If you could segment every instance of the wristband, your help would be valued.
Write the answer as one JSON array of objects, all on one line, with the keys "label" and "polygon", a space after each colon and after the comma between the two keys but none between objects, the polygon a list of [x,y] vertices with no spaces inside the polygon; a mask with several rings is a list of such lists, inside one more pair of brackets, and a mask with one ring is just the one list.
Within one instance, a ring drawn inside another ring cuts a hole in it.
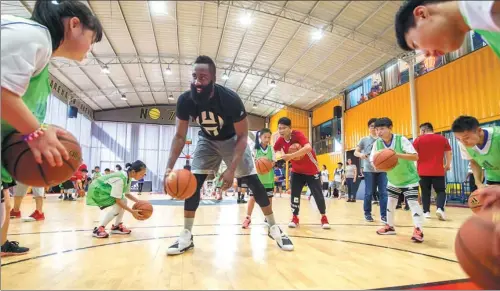
[{"label": "wristband", "polygon": [[26,142],[28,142],[32,141],[37,138],[43,135],[46,130],[48,129],[48,125],[44,124],[41,124],[40,128],[39,128],[32,133],[23,136],[23,140]]}]

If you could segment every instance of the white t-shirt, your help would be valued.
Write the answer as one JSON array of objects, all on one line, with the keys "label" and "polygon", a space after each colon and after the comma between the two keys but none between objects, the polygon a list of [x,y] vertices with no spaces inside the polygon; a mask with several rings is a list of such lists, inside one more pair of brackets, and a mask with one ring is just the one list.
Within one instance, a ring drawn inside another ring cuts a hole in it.
[{"label": "white t-shirt", "polygon": [[339,168],[335,169],[334,176],[334,182],[342,182],[342,177],[344,174],[344,170],[342,169],[337,169]]},{"label": "white t-shirt", "polygon": [[[417,154],[417,153],[411,142],[405,137],[401,135],[401,146],[404,153],[409,154]],[[394,151],[395,145],[395,137],[393,134],[393,138],[390,145],[388,146],[382,141],[383,144],[386,149],[393,149]],[[377,148],[375,144],[372,149],[372,151],[370,155],[370,162],[373,163],[373,159],[377,151]],[[418,187],[420,183],[413,183],[415,184],[406,185],[405,188],[408,187]],[[401,187],[396,186],[388,182],[388,185],[392,187],[396,187],[401,188]]]},{"label": "white t-shirt", "polygon": [[107,180],[107,183],[111,185],[112,189],[110,195],[110,196],[114,198],[121,199],[123,196],[123,188],[124,186],[123,181],[122,179],[118,177],[114,177]]},{"label": "white t-shirt", "polygon": [[[492,143],[493,128],[484,128],[483,130],[487,131],[488,133],[487,141],[483,149],[481,149],[477,146],[474,146],[472,149],[480,154],[484,154],[488,153]],[[472,160],[472,158],[468,152],[467,152],[466,148],[463,144],[459,142],[459,145],[461,156],[464,160]]]},{"label": "white t-shirt", "polygon": [[322,171],[321,172],[321,181],[324,183],[329,181],[329,174],[328,170],[324,170]]},{"label": "white t-shirt", "polygon": [[38,75],[45,68],[49,62],[52,54],[52,45],[50,33],[47,28],[33,21],[26,19],[8,15],[1,15],[1,86],[6,89],[20,96],[24,95],[28,87],[31,78]]},{"label": "white t-shirt", "polygon": [[493,13],[492,11],[493,5],[496,1],[458,1],[461,14],[465,17],[469,25],[472,29],[476,29],[490,31],[500,31],[500,13]]}]

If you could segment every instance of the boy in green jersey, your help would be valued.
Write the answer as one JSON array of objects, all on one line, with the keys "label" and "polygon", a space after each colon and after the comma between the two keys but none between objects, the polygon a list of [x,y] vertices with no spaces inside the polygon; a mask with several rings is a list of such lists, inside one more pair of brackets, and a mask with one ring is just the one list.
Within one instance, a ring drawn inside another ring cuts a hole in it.
[{"label": "boy in green jersey", "polygon": [[496,55],[500,58],[500,1],[453,1],[419,0],[409,0],[404,3],[396,15],[395,23],[396,35],[399,46],[406,51],[421,50],[428,56],[437,56],[454,51],[460,48],[467,33],[472,30],[480,35],[489,45]]},{"label": "boy in green jersey", "polygon": [[500,126],[487,127],[481,128],[477,119],[470,116],[460,116],[452,123],[452,130],[456,138],[459,142],[462,158],[470,161],[470,166],[474,176],[477,187],[481,188],[485,187],[483,180],[482,167],[486,172],[486,185],[500,185]]},{"label": "boy in green jersey", "polygon": [[115,222],[112,226],[111,233],[116,234],[130,234],[131,230],[127,229],[122,222],[125,210],[131,213],[137,219],[143,219],[139,210],[134,210],[127,206],[127,198],[135,202],[139,202],[139,200],[130,194],[131,179],[139,180],[143,178],[147,169],[145,164],[142,161],[138,160],[131,164],[127,162],[126,167],[126,171],[120,171],[107,175],[102,176],[92,182],[87,193],[86,204],[92,206],[97,206],[105,212],[102,216],[98,226],[93,229],[93,236],[99,238],[106,238],[110,235],[104,229],[116,216]]},{"label": "boy in green jersey", "polygon": [[418,190],[420,177],[419,177],[415,163],[418,159],[418,155],[411,142],[405,137],[401,135],[392,133],[393,123],[388,117],[378,119],[375,123],[376,130],[379,137],[372,149],[370,156],[370,160],[373,164],[373,159],[377,152],[386,149],[391,149],[395,152],[398,159],[398,163],[395,168],[387,171],[388,182],[387,189],[388,193],[387,216],[387,224],[376,232],[380,235],[395,235],[394,220],[395,212],[399,196],[402,195],[407,199],[412,215],[413,221],[415,227],[411,239],[415,242],[423,242],[424,235],[422,229],[422,223],[423,211],[418,201]]},{"label": "boy in green jersey", "polygon": [[[275,154],[273,149],[270,145],[271,137],[271,130],[267,128],[264,128],[256,134],[255,146],[253,155],[256,160],[260,158],[266,158],[270,161],[274,163],[276,161]],[[273,193],[274,189],[274,170],[271,168],[269,172],[265,174],[259,174],[258,177],[261,182],[265,187],[270,204],[272,206]],[[251,222],[251,216],[254,208],[255,202],[252,192],[250,192],[250,198],[248,201],[247,211],[247,215],[242,225],[242,228],[248,228]]]}]

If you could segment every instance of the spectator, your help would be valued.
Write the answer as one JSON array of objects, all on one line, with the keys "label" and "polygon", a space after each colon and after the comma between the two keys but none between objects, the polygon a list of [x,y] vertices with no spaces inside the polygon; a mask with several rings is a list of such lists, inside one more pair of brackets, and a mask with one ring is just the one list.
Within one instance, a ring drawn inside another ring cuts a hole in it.
[{"label": "spectator", "polygon": [[327,168],[326,165],[323,165],[323,169],[321,172],[321,176],[323,195],[326,197],[328,197],[329,176],[329,173]]},{"label": "spectator", "polygon": [[347,202],[356,202],[356,196],[354,192],[354,183],[356,183],[357,173],[357,169],[356,165],[352,164],[352,160],[348,158],[345,173],[345,181],[347,186],[348,192],[348,198]]},{"label": "spectator", "polygon": [[333,197],[338,197],[340,200],[341,196],[340,193],[342,185],[342,183],[344,180],[345,179],[344,174],[343,163],[340,162],[336,165],[338,165],[334,172],[333,187]]}]

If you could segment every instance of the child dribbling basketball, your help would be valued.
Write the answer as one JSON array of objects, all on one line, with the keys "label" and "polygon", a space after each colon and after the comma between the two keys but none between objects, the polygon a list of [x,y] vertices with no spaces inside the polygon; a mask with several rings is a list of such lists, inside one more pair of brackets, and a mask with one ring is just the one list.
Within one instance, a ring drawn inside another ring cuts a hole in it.
[{"label": "child dribbling basketball", "polygon": [[[274,151],[270,145],[271,137],[271,132],[269,128],[264,128],[258,132],[257,132],[256,136],[254,154],[254,159],[266,158],[274,163],[276,161]],[[267,173],[258,175],[259,179],[264,186],[266,190],[269,201],[272,208],[272,201],[274,189],[274,172],[272,169]],[[251,222],[251,217],[255,204],[255,200],[252,193],[248,201],[247,211],[247,215],[242,225],[242,228],[248,228]]]},{"label": "child dribbling basketball", "polygon": [[106,238],[110,235],[104,230],[111,220],[116,217],[115,224],[112,224],[111,233],[116,234],[130,234],[131,230],[127,229],[122,222],[125,210],[131,213],[137,219],[143,218],[138,209],[134,210],[127,206],[127,198],[137,203],[139,200],[130,194],[131,179],[139,180],[144,177],[146,170],[146,166],[142,161],[138,160],[131,164],[127,163],[125,172],[121,171],[103,176],[93,181],[89,188],[87,196],[87,205],[100,207],[103,211],[99,226],[94,228],[93,232],[93,236],[99,238]]}]

